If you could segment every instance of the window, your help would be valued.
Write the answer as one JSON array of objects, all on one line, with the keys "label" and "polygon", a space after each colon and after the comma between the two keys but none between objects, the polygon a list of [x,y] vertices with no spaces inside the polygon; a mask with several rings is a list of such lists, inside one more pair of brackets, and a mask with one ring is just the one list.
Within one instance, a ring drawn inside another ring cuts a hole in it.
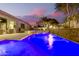
[{"label": "window", "polygon": [[2,17],[0,17],[0,22],[3,23],[7,23],[7,19]]},{"label": "window", "polygon": [[9,26],[10,29],[14,29],[14,21],[10,21],[10,26],[9,24],[10,28]]},{"label": "window", "polygon": [[25,25],[23,24],[21,24],[21,28],[25,29]]}]

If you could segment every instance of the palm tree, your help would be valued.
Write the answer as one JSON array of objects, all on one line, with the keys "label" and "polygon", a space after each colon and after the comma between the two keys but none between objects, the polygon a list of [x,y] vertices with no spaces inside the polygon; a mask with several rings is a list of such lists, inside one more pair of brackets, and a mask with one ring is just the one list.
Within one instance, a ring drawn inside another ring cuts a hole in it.
[{"label": "palm tree", "polygon": [[67,3],[57,3],[56,6],[56,11],[60,11],[65,12],[63,13],[67,16],[66,19],[65,23],[66,25],[66,21],[69,19],[70,15],[69,17],[70,11],[69,4]]},{"label": "palm tree", "polygon": [[76,11],[79,6],[79,4],[75,3],[58,3],[60,4],[56,4],[56,7],[57,11],[61,11],[64,12],[65,15],[67,15],[65,22],[65,24],[67,20],[69,23],[69,28],[70,26],[71,20],[74,20],[72,19],[76,20],[75,17],[76,19],[75,13],[76,15]]}]

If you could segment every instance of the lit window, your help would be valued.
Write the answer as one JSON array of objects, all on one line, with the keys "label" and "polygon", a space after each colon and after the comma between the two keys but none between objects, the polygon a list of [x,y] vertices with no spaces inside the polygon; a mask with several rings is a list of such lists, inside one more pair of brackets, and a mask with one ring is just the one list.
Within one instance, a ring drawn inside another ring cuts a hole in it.
[{"label": "lit window", "polygon": [[50,25],[49,28],[52,28],[52,25]]},{"label": "lit window", "polygon": [[14,21],[10,21],[10,26],[9,24],[10,28],[10,29],[14,29]]}]

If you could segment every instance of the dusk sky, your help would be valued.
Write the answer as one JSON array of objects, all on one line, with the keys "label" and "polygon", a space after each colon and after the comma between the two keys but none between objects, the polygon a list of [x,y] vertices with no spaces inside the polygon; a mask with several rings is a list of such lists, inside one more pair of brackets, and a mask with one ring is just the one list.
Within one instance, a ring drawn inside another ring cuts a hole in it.
[{"label": "dusk sky", "polygon": [[22,3],[0,3],[0,9],[9,13],[15,16],[19,16],[30,15],[35,15],[39,16],[44,15],[49,15],[55,11],[55,4],[51,3],[24,3],[26,4]]},{"label": "dusk sky", "polygon": [[[55,13],[56,10],[55,3],[0,3],[0,10],[2,10],[12,15],[16,16],[25,21],[30,23],[31,21],[31,24],[35,24],[35,21],[39,20],[37,18],[29,17],[27,16],[46,16],[51,17],[56,19],[61,23],[62,23],[64,18],[62,13],[58,11],[56,12]],[[24,18],[24,16],[25,16],[25,17]]]}]

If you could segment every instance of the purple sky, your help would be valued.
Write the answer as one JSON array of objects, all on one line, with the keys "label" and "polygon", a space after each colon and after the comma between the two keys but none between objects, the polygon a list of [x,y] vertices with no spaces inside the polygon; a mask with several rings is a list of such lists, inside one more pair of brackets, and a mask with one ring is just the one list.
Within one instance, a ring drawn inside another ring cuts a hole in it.
[{"label": "purple sky", "polygon": [[[45,16],[52,17],[56,19],[60,22],[62,22],[64,18],[62,13],[58,11],[59,12],[54,12],[56,11],[55,7],[55,3],[0,3],[0,10],[2,10],[15,16],[20,16],[21,17],[26,16]],[[27,17],[23,20],[27,21],[27,18],[30,23],[30,21],[33,21],[34,23],[34,18],[32,17],[29,18],[29,20],[28,17]],[[35,19],[37,20],[36,17]],[[22,19],[23,19],[23,18],[22,17]],[[31,19],[30,20],[30,18],[31,18]],[[33,18],[33,19],[32,20],[32,18]]]},{"label": "purple sky", "polygon": [[48,15],[54,12],[55,10],[55,4],[51,3],[0,3],[0,9],[9,13],[15,16],[19,16],[30,15],[39,15],[37,16],[44,15]]}]

